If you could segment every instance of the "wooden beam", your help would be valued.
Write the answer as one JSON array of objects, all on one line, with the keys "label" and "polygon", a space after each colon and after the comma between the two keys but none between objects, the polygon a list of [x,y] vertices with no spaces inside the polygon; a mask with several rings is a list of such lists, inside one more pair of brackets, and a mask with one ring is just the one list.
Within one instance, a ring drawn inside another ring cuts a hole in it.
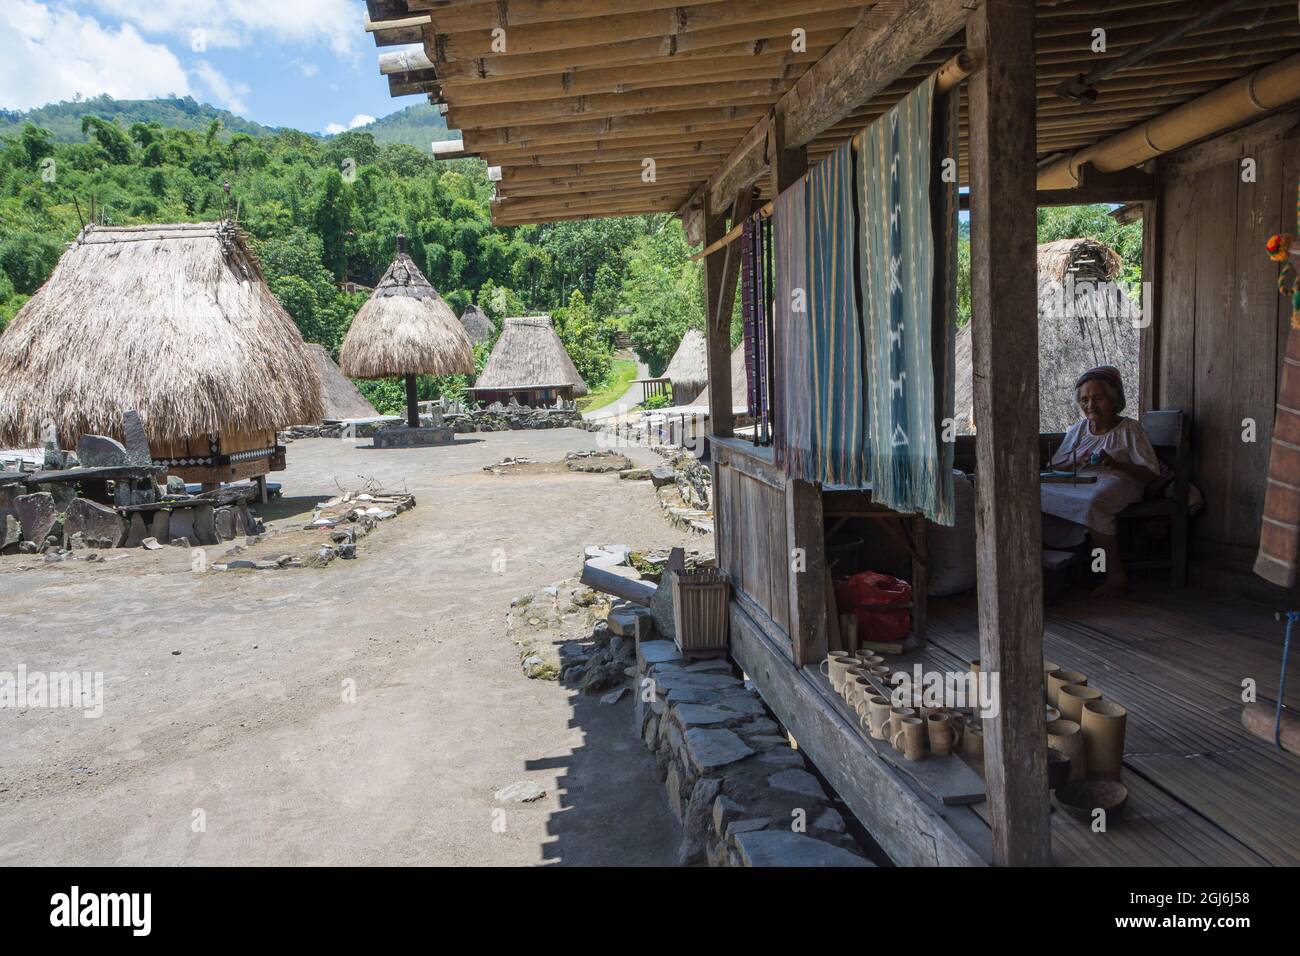
[{"label": "wooden beam", "polygon": [[[740,263],[739,255],[732,256],[730,249],[726,257],[714,257],[707,262],[705,269],[705,285],[707,312],[706,325],[710,403],[710,435],[727,439],[734,433],[730,355],[732,350],[730,342],[731,320]],[[727,232],[726,208],[715,210],[705,204],[706,242],[710,242]],[[748,186],[735,200],[733,210],[737,223],[747,217],[751,211],[753,191]]]},{"label": "wooden beam", "polygon": [[[786,141],[791,148],[806,145],[826,128],[843,119],[915,65],[960,29],[972,0],[917,0],[904,4],[889,4],[886,13],[870,13],[820,60],[776,103],[776,113],[784,117]],[[733,155],[724,166],[730,172],[710,178],[709,196],[716,205],[762,175],[762,165],[751,155]],[[752,153],[762,145],[747,138],[736,153]]]},{"label": "wooden beam", "polygon": [[722,106],[679,110],[631,116],[617,116],[555,123],[544,126],[500,127],[482,130],[463,129],[462,134],[468,148],[483,152],[494,145],[514,145],[520,147],[568,142],[584,142],[593,138],[614,139],[622,135],[643,136],[652,131],[662,131],[667,135],[690,137],[706,131],[748,127],[765,111],[762,106],[739,107]]},{"label": "wooden beam", "polygon": [[1006,865],[1045,865],[1051,861],[1043,680],[1040,503],[1037,462],[1039,424],[1034,101],[1034,7],[1019,0],[986,0],[968,20],[967,41],[980,57],[981,68],[969,80],[973,371],[977,461],[977,561],[981,670],[998,675],[997,717],[985,720],[985,771],[992,822],[994,863]]}]

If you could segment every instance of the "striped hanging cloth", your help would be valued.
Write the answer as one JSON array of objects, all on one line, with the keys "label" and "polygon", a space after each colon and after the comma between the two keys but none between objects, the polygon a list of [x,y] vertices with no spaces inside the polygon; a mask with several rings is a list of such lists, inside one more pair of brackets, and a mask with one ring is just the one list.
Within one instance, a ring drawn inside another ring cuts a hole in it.
[{"label": "striped hanging cloth", "polygon": [[860,316],[856,252],[856,213],[854,159],[849,141],[844,143],[809,172],[806,178],[808,307],[809,311],[809,366],[811,377],[811,468],[808,478],[826,484],[861,487],[870,479],[865,450],[867,429],[865,344]]},{"label": "striped hanging cloth", "polygon": [[747,409],[749,417],[757,423],[761,414],[761,384],[762,363],[760,331],[762,287],[760,271],[761,267],[761,252],[758,244],[759,232],[757,219],[752,216],[743,223],[740,240],[742,256],[741,265],[741,288],[742,322],[747,391]]},{"label": "striped hanging cloth", "polygon": [[919,512],[938,524],[953,524],[952,442],[942,440],[943,419],[952,415],[952,369],[954,362],[956,182],[942,182],[943,160],[948,154],[953,110],[948,97],[934,98],[932,77],[862,132],[858,161],[860,196],[860,273],[867,344],[870,467],[873,501],[903,513]]},{"label": "striped hanging cloth", "polygon": [[775,441],[777,461],[789,477],[810,481],[813,472],[811,435],[812,395],[810,360],[810,316],[808,303],[806,183],[801,179],[775,198],[772,218],[774,237],[774,316],[775,334],[774,393],[781,398],[776,411]]}]

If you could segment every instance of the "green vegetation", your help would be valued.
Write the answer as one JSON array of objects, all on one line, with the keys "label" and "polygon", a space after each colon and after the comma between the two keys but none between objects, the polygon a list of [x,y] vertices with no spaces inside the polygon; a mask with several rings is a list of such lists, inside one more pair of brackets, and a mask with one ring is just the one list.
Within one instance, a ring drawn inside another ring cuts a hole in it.
[{"label": "green vegetation", "polygon": [[671,392],[671,388],[663,392],[652,396],[640,404],[642,408],[648,410],[652,410],[671,407],[673,403]]},{"label": "green vegetation", "polygon": [[86,138],[82,132],[82,117],[93,115],[127,128],[136,123],[157,123],[163,127],[201,132],[207,129],[213,120],[219,120],[224,128],[233,133],[244,133],[256,137],[271,136],[276,130],[207,104],[201,104],[189,96],[146,100],[116,100],[106,94],[90,99],[79,99],[52,104],[25,112],[0,109],[0,136],[19,134],[27,123],[49,130],[56,141],[66,143],[86,142]]},{"label": "green vegetation", "polygon": [[611,372],[603,386],[599,389],[589,390],[589,394],[576,400],[578,409],[583,412],[592,411],[607,406],[622,396],[628,389],[636,378],[637,364],[634,360],[624,359],[613,359]]},{"label": "green vegetation", "polygon": [[[664,215],[502,228],[490,224],[491,185],[480,160],[436,162],[426,144],[447,130],[433,108],[413,107],[365,128],[325,139],[290,130],[231,130],[222,117],[190,100],[151,101],[142,105],[97,99],[88,103],[60,104],[25,115],[47,117],[55,131],[28,121],[0,139],[0,328],[47,278],[65,247],[89,217],[110,224],[212,220],[237,214],[263,264],[269,285],[309,341],[323,344],[334,357],[365,294],[342,292],[345,281],[373,287],[391,262],[397,232],[407,235],[409,254],[458,314],[475,301],[498,327],[505,316],[548,313],[591,390],[600,391],[614,374],[612,341],[619,325],[640,323],[639,339],[650,354],[665,361],[688,324],[702,322],[701,268],[690,263],[681,225]],[[400,409],[405,399],[399,382],[373,382],[359,386],[381,410]],[[457,377],[419,382],[421,399],[463,395],[466,381]],[[425,146],[378,142],[378,135],[407,135]],[[174,125],[145,117],[183,115]],[[480,368],[493,342],[479,349]]]},{"label": "green vegetation", "polygon": [[459,137],[447,129],[445,120],[434,105],[426,102],[413,105],[361,127],[356,131],[370,134],[378,144],[398,143],[408,145],[419,149],[426,154],[430,153],[430,144],[435,141],[443,141]]}]

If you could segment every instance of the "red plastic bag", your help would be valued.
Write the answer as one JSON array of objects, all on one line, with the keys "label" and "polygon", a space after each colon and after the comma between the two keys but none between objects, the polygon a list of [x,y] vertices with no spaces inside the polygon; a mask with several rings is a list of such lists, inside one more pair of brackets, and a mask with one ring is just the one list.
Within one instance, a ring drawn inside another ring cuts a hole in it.
[{"label": "red plastic bag", "polygon": [[859,640],[875,642],[901,642],[911,633],[911,610],[907,607],[892,610],[888,608],[912,604],[912,588],[909,583],[892,576],[872,571],[863,571],[848,577],[833,579],[837,614],[852,613],[856,616]]}]

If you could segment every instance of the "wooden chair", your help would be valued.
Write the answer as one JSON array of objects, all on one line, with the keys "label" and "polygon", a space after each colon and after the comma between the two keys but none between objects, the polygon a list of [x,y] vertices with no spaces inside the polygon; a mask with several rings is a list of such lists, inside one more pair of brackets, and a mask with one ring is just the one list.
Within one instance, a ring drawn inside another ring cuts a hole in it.
[{"label": "wooden chair", "polygon": [[[1190,427],[1188,418],[1181,410],[1156,410],[1142,413],[1140,422],[1159,459],[1171,469],[1172,474],[1169,480],[1153,484],[1146,498],[1127,507],[1117,515],[1122,544],[1125,529],[1133,536],[1136,525],[1154,518],[1166,518],[1169,524],[1169,556],[1164,558],[1125,557],[1126,566],[1133,569],[1156,568],[1169,568],[1171,588],[1180,588],[1185,585],[1188,553],[1188,505],[1190,474]],[[1172,495],[1166,497],[1165,490],[1172,483]]]}]

